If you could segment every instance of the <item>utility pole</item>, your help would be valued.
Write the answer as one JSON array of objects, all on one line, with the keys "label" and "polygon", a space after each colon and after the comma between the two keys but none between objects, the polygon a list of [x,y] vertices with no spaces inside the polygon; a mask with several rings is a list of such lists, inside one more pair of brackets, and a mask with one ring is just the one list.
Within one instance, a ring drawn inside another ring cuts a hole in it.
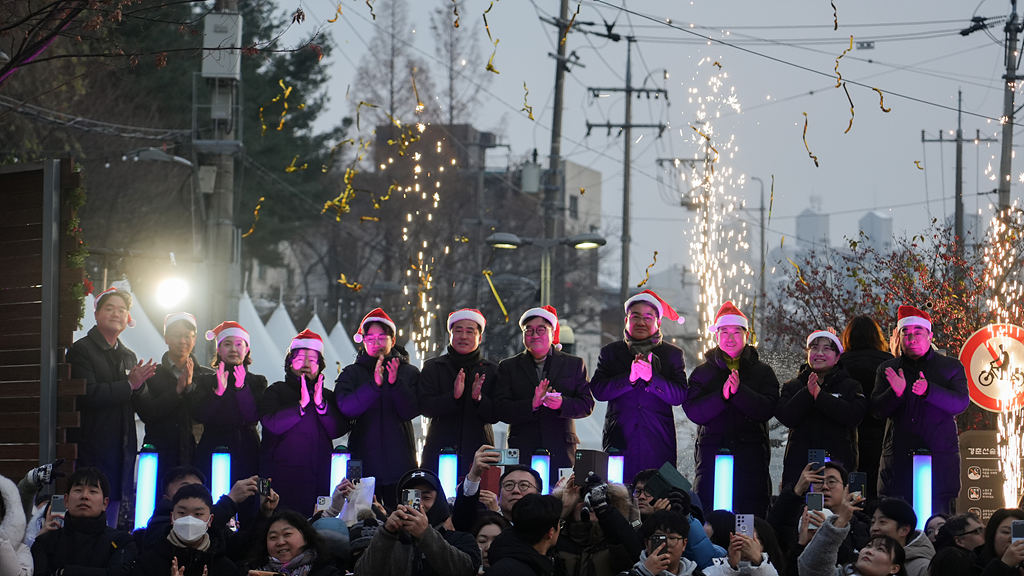
[{"label": "utility pole", "polygon": [[622,247],[620,298],[623,302],[628,299],[630,290],[629,281],[630,237],[631,221],[631,149],[632,141],[631,134],[632,128],[658,128],[660,137],[667,127],[665,124],[632,124],[632,104],[633,94],[649,96],[654,93],[656,98],[663,96],[667,99],[668,95],[666,90],[658,88],[633,88],[631,82],[631,46],[637,39],[632,36],[621,36],[617,34],[590,33],[616,40],[623,37],[627,42],[627,57],[625,81],[625,88],[588,88],[596,98],[603,92],[623,92],[625,96],[625,118],[622,124],[607,123],[603,124],[586,123],[588,137],[593,128],[607,128],[609,136],[612,128],[620,128],[624,136],[623,201]]},{"label": "utility pole", "polygon": [[[921,142],[926,143],[942,143],[955,142],[956,146],[955,191],[955,205],[954,230],[957,254],[962,256],[965,239],[964,220],[963,185],[963,141],[962,118],[962,92],[958,90],[958,122],[955,140],[943,139],[944,130],[939,130],[937,139],[929,139],[925,137],[925,133],[922,129]],[[975,143],[999,141],[994,138],[981,138],[979,129],[976,133]]]},{"label": "utility pole", "polygon": [[1000,169],[1000,177],[998,191],[998,209],[1002,212],[1010,208],[1010,189],[1013,151],[1012,147],[1015,106],[1014,99],[1018,77],[1016,74],[1018,58],[1018,34],[1021,30],[1016,9],[1017,1],[1011,0],[1012,12],[1004,27],[1006,36],[1005,55],[1006,73],[1004,77],[1004,106],[1002,132],[1002,143]]}]

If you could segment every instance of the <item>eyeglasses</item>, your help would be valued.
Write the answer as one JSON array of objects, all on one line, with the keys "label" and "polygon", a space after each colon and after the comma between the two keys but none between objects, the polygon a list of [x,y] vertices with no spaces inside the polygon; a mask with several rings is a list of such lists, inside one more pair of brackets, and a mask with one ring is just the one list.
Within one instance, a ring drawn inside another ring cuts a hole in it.
[{"label": "eyeglasses", "polygon": [[958,536],[980,536],[984,530],[984,526],[979,526],[972,530],[964,532]]},{"label": "eyeglasses", "polygon": [[528,328],[524,329],[524,335],[528,336],[543,336],[547,334],[549,330],[546,326],[539,326],[535,328]]},{"label": "eyeglasses", "polygon": [[638,488],[633,491],[633,496],[638,499],[645,496],[649,498],[654,497],[651,493],[644,488]]},{"label": "eyeglasses", "polygon": [[824,486],[830,489],[836,488],[837,486],[841,484],[840,480],[834,478],[830,478],[821,483],[813,483],[813,485],[820,487]]},{"label": "eyeglasses", "polygon": [[509,493],[517,487],[522,492],[537,488],[530,482],[528,481],[521,481],[517,482],[511,481],[507,481],[501,484],[501,488]]},{"label": "eyeglasses", "polygon": [[380,335],[378,336],[364,336],[363,341],[366,342],[379,344],[387,341],[391,337],[387,335]]},{"label": "eyeglasses", "polygon": [[172,341],[181,340],[186,340],[186,341],[195,339],[196,335],[192,331],[187,333],[167,333],[164,337]]},{"label": "eyeglasses", "polygon": [[660,534],[656,534],[656,535],[665,537],[667,546],[672,547],[676,546],[678,544],[682,541],[684,537],[680,536],[671,536]]},{"label": "eyeglasses", "polygon": [[657,321],[657,317],[653,315],[649,314],[642,314],[644,315],[636,314],[630,314],[628,318],[632,322],[636,322],[641,321],[648,324],[653,323]]}]

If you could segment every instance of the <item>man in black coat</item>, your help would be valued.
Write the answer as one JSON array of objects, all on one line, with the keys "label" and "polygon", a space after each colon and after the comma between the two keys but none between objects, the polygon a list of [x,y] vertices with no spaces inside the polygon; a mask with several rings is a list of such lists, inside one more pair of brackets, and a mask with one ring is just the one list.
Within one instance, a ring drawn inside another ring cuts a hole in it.
[{"label": "man in black coat", "polygon": [[660,468],[666,461],[676,466],[676,432],[672,407],[682,405],[686,397],[687,385],[682,349],[664,341],[661,331],[662,316],[681,323],[683,319],[652,291],[646,290],[625,301],[624,340],[605,345],[601,351],[597,368],[590,384],[595,400],[608,402],[603,441],[604,451],[617,448],[625,457],[623,478],[630,478],[643,469]]},{"label": "man in black coat", "polygon": [[695,446],[696,474],[693,488],[702,503],[705,515],[714,509],[715,459],[720,449],[728,449],[734,457],[733,510],[737,513],[748,513],[762,518],[767,514],[772,489],[769,471],[770,447],[767,422],[771,419],[779,394],[779,382],[771,367],[759,360],[756,348],[746,344],[748,333],[748,319],[729,301],[720,308],[712,327],[719,345],[705,353],[706,361],[691,372],[688,397],[684,405],[685,413],[699,428]]},{"label": "man in black coat", "polygon": [[[594,405],[584,362],[581,358],[562,353],[558,342],[559,328],[556,310],[551,305],[527,310],[522,316],[519,323],[524,335],[525,352],[503,360],[499,365],[495,401],[499,419],[509,424],[508,448],[519,448],[521,461],[528,462],[537,449],[547,449],[551,455],[550,465],[552,476],[560,468],[572,467],[575,460],[575,450],[579,440],[575,433],[574,419],[587,417],[592,413]],[[544,481],[551,483],[551,476]]]},{"label": "man in black coat", "polygon": [[67,510],[63,527],[40,534],[32,546],[34,573],[40,576],[126,576],[139,553],[131,534],[107,526],[104,513],[110,502],[109,497],[110,485],[104,474],[96,468],[87,467],[76,470],[68,479],[68,491],[65,496]]},{"label": "man in black coat", "polygon": [[897,497],[909,500],[913,494],[913,476],[912,457],[916,450],[927,449],[932,455],[932,470],[942,472],[933,474],[933,512],[949,514],[953,500],[960,492],[960,452],[955,417],[967,408],[969,397],[965,368],[957,358],[940,354],[932,349],[931,317],[926,313],[911,306],[899,306],[897,326],[900,332],[902,355],[879,366],[870,406],[872,413],[880,419],[887,419],[878,480],[878,492],[880,497]]},{"label": "man in black coat", "polygon": [[193,354],[197,331],[196,319],[192,314],[181,312],[167,315],[164,321],[164,339],[168,348],[154,374],[133,397],[134,408],[147,428],[143,443],[153,445],[158,453],[158,470],[162,472],[175,467],[191,464],[196,444],[193,428],[194,423],[190,415],[190,405],[195,389],[193,378],[213,373],[212,369],[202,366]]},{"label": "man in black coat", "polygon": [[[120,332],[135,325],[129,314],[133,297],[126,291],[112,287],[98,295],[94,301],[96,325],[81,339],[75,342],[67,354],[72,378],[86,380],[86,393],[76,401],[81,420],[80,427],[69,432],[69,440],[78,446],[77,466],[99,468],[111,483],[110,504],[106,509],[108,523],[119,527],[128,524],[134,495],[134,474],[137,440],[132,400],[139,392],[145,382],[155,374],[157,365],[151,361],[136,363],[136,355],[119,340]],[[124,513],[119,513],[122,501],[126,505]]]},{"label": "man in black coat", "polygon": [[480,345],[487,320],[477,309],[464,309],[450,313],[447,324],[451,342],[446,354],[427,360],[423,366],[417,391],[421,413],[430,420],[420,461],[423,467],[438,473],[438,458],[442,449],[453,448],[458,455],[458,472],[461,477],[471,469],[476,448],[483,444],[494,445],[492,424],[498,422],[492,397],[496,380],[497,364],[483,357]]},{"label": "man in black coat", "polygon": [[487,552],[491,565],[488,576],[522,576],[526,575],[549,576],[554,572],[554,561],[550,554],[557,544],[563,524],[561,517],[564,505],[559,498],[549,495],[529,494],[518,501],[512,510],[513,527],[504,531],[495,538]]}]

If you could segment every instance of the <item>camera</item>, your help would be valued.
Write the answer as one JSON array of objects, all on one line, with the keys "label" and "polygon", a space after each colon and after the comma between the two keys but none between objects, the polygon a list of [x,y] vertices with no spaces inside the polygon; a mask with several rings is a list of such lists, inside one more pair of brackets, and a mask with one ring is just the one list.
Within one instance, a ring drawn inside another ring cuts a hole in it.
[{"label": "camera", "polygon": [[418,511],[421,511],[421,491],[418,489],[406,489],[402,491],[402,501],[401,503],[408,507],[412,508]]}]

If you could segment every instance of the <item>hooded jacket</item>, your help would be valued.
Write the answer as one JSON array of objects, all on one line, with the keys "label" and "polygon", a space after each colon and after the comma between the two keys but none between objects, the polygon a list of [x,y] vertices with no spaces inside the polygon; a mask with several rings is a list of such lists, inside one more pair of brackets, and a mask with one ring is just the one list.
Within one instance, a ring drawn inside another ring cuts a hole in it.
[{"label": "hooded jacket", "polygon": [[840,361],[829,372],[819,379],[820,391],[816,399],[808,390],[807,384],[811,371],[807,364],[802,365],[798,376],[783,385],[780,396],[775,408],[775,418],[790,429],[784,459],[782,484],[796,483],[807,464],[808,449],[825,449],[833,462],[841,463],[847,470],[858,470],[858,443],[857,428],[867,411],[868,400],[861,391],[860,383],[850,377]]},{"label": "hooded jacket", "polygon": [[837,553],[840,546],[847,536],[851,526],[837,527],[833,524],[839,516],[831,515],[825,521],[797,559],[798,570],[799,576],[845,576],[851,573],[846,571],[845,566],[837,565]]},{"label": "hooded jacket", "polygon": [[740,354],[738,371],[740,380],[738,391],[727,400],[723,396],[722,388],[731,373],[726,364],[725,355],[717,346],[705,353],[705,361],[690,374],[688,397],[683,406],[688,417],[699,427],[695,445],[696,474],[693,488],[702,503],[705,516],[713,509],[713,494],[715,457],[721,448],[730,450],[734,458],[734,508],[762,517],[766,515],[772,490],[769,472],[770,448],[767,422],[772,418],[779,395],[779,384],[772,367],[759,360],[756,348],[747,345]]},{"label": "hooded jacket", "polygon": [[385,362],[397,357],[400,361],[396,382],[389,384],[387,367],[383,367],[383,382],[379,387],[375,384],[373,373],[378,359],[367,355],[365,349],[361,349],[354,363],[343,369],[336,382],[334,391],[338,408],[343,416],[354,421],[348,446],[352,459],[363,461],[363,476],[374,476],[378,487],[394,485],[406,471],[417,467],[412,421],[419,413],[416,392],[420,371],[409,363],[409,355],[402,346],[395,345]]},{"label": "hooded jacket", "polygon": [[272,478],[274,489],[280,496],[279,508],[294,510],[307,515],[319,496],[332,494],[334,487],[330,486],[333,440],[349,432],[349,421],[338,412],[333,391],[324,387],[323,393],[324,409],[322,415],[313,400],[314,379],[305,381],[311,402],[304,409],[300,408],[301,379],[288,367],[285,379],[270,386],[259,402],[263,434],[261,449],[261,477]]},{"label": "hooded jacket", "polygon": [[[901,497],[909,501],[912,495],[912,456],[915,450],[925,448],[931,451],[933,470],[942,470],[946,473],[933,475],[933,499],[937,502],[946,502],[958,496],[961,488],[959,443],[955,417],[967,408],[969,399],[965,368],[957,358],[942,355],[931,349],[921,358],[914,360],[905,355],[882,363],[877,370],[875,387],[872,393],[870,408],[873,414],[880,419],[887,419],[878,479],[878,496]],[[884,373],[887,368],[903,371],[908,385],[901,397],[897,396]],[[928,383],[928,388],[923,397],[913,393],[910,387],[922,372]],[[938,511],[945,507],[932,507]]]},{"label": "hooded jacket", "polygon": [[554,569],[553,558],[541,554],[517,534],[513,528],[505,530],[493,540],[488,551],[488,556],[490,563],[490,569],[486,572],[486,576],[552,576]]},{"label": "hooded jacket", "polygon": [[26,528],[26,519],[18,489],[14,483],[6,477],[0,476],[0,497],[3,511],[0,520],[0,576],[31,576],[33,572],[33,563],[31,551],[23,542],[25,538]]},{"label": "hooded jacket", "polygon": [[[798,545],[799,525],[805,503],[805,495],[796,495],[793,484],[788,484],[783,487],[771,508],[767,520],[775,530],[781,550],[788,550]],[[870,541],[870,532],[871,518],[862,512],[855,511],[849,522],[849,529],[837,553],[838,562],[843,564],[856,562],[857,552]],[[791,568],[797,568],[795,562]]]},{"label": "hooded jacket", "polygon": [[129,370],[137,364],[137,356],[118,339],[112,348],[95,325],[85,336],[74,343],[65,357],[71,366],[71,378],[86,380],[86,393],[77,398],[77,407],[80,413],[80,426],[68,430],[68,440],[77,444],[78,455],[76,467],[95,466],[107,476],[111,488],[110,499],[117,502],[134,495],[134,470],[137,447],[137,439],[132,399],[139,391],[133,391],[127,377]]},{"label": "hooded jacket", "polygon": [[127,576],[138,554],[137,546],[129,533],[107,527],[105,514],[95,518],[79,519],[68,514],[63,527],[40,535],[31,548],[36,576],[52,576],[62,570],[62,576]]},{"label": "hooded jacket", "polygon": [[369,545],[356,564],[355,569],[356,574],[371,574],[375,576],[475,576],[481,564],[480,551],[475,539],[467,533],[448,530],[443,526],[450,516],[448,503],[438,477],[431,471],[424,469],[415,469],[406,473],[399,482],[397,489],[399,502],[402,490],[428,482],[437,492],[435,501],[426,514],[429,525],[421,538],[416,539],[404,532],[396,534],[382,527],[375,532]]},{"label": "hooded jacket", "polygon": [[[643,540],[626,518],[630,505],[630,494],[623,484],[611,483],[607,485],[607,506],[600,512],[595,512],[598,523],[577,521],[570,517],[561,531],[556,547],[556,570],[560,575],[583,576],[611,576],[629,568],[637,556],[643,549]],[[561,491],[552,494],[560,497]]]},{"label": "hooded jacket", "polygon": [[210,537],[210,548],[204,551],[189,547],[175,546],[166,536],[152,549],[142,554],[136,561],[131,570],[131,576],[144,576],[169,574],[172,564],[172,558],[177,559],[177,566],[184,569],[184,576],[203,576],[205,566],[208,576],[239,576],[240,570],[225,554],[223,541],[218,530],[212,529],[208,533]]},{"label": "hooded jacket", "polygon": [[629,572],[621,572],[619,576],[704,576],[704,574],[695,562],[684,557],[680,557],[680,572],[674,573],[664,570],[655,575],[643,564],[648,557],[647,550],[643,550],[640,555],[640,559]]},{"label": "hooded jacket", "polygon": [[641,470],[658,468],[667,461],[675,465],[677,460],[676,433],[672,407],[682,405],[687,396],[687,383],[682,349],[663,341],[650,352],[658,359],[650,381],[629,382],[634,357],[625,341],[616,341],[601,348],[597,368],[591,380],[591,387],[595,400],[608,402],[603,438],[603,447],[606,452],[613,447],[619,449],[625,456],[624,478],[631,478]]},{"label": "hooded jacket", "polygon": [[907,543],[904,547],[904,551],[906,555],[905,570],[907,576],[926,576],[928,572],[928,567],[935,552],[934,546],[922,530],[912,530],[907,537]]},{"label": "hooded jacket", "polygon": [[259,466],[260,439],[255,428],[260,419],[258,403],[267,389],[267,380],[264,376],[252,373],[247,370],[243,386],[237,389],[233,368],[226,366],[228,383],[224,395],[216,396],[217,373],[203,375],[196,379],[196,393],[192,401],[192,418],[205,426],[203,434],[195,450],[194,463],[208,478],[212,478],[211,470],[212,454],[217,447],[224,446],[231,451],[231,483],[258,474]]}]

